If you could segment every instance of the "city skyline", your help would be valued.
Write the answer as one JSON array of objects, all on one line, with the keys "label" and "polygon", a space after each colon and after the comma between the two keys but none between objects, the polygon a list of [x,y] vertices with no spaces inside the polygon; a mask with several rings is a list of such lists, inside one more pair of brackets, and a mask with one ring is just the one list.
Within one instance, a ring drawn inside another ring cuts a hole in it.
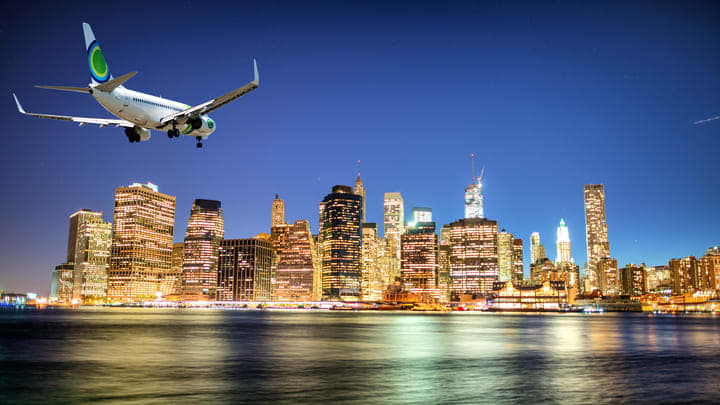
[{"label": "city skyline", "polygon": [[[616,6],[523,3],[444,8],[427,4],[413,11],[376,7],[373,12],[330,6],[278,10],[270,6],[249,6],[241,12],[251,20],[238,27],[239,10],[220,15],[195,9],[217,41],[174,40],[185,36],[181,27],[141,17],[148,29],[138,32],[106,20],[94,6],[78,4],[33,13],[11,4],[5,29],[9,39],[1,45],[13,58],[0,81],[9,95],[2,116],[12,137],[3,150],[1,186],[14,194],[0,203],[4,230],[0,246],[0,288],[8,291],[47,290],[50,270],[62,261],[68,216],[82,207],[104,212],[104,221],[111,221],[113,189],[135,182],[153,182],[177,199],[174,242],[182,241],[193,199],[205,198],[223,201],[227,238],[248,238],[267,230],[269,205],[276,192],[286,201],[286,220],[307,219],[313,232],[318,231],[317,202],[336,184],[352,185],[358,159],[363,160],[362,179],[367,195],[367,221],[382,225],[383,193],[400,191],[407,207],[431,207],[438,228],[462,217],[469,155],[475,153],[478,167],[486,166],[483,188],[485,214],[525,243],[525,268],[528,275],[529,234],[538,230],[550,257],[555,257],[552,242],[559,217],[568,224],[576,265],[586,262],[581,185],[604,183],[612,256],[621,268],[627,263],[658,265],[689,255],[701,256],[705,248],[716,245],[720,220],[715,210],[720,192],[716,186],[720,163],[703,151],[720,147],[717,121],[694,125],[695,121],[715,114],[720,103],[719,55],[705,50],[718,47],[717,5],[695,2],[696,8],[666,2],[632,6],[620,13]],[[140,70],[132,85],[194,103],[223,92],[225,80],[243,76],[241,69],[255,56],[263,72],[263,87],[218,116],[219,128],[200,154],[190,142],[170,144],[158,135],[143,145],[129,145],[120,130],[29,119],[17,114],[9,94],[15,90],[29,110],[102,116],[103,112],[83,97],[31,88],[33,84],[80,85],[88,81],[81,31],[66,28],[85,20],[92,22],[109,62],[117,72]],[[204,58],[188,60],[169,72],[153,53],[157,45],[182,52],[200,47],[208,55],[227,55],[227,61],[210,67]],[[54,57],[60,49],[63,60],[38,67],[37,57]],[[190,8],[171,10],[168,21],[186,15]],[[189,76],[198,77],[196,86],[177,85]],[[444,83],[428,98],[428,82]],[[141,14],[138,5],[113,10]],[[158,11],[162,6],[153,4],[142,11]],[[155,46],[136,46],[149,39]],[[232,151],[245,151],[241,160]]]}]

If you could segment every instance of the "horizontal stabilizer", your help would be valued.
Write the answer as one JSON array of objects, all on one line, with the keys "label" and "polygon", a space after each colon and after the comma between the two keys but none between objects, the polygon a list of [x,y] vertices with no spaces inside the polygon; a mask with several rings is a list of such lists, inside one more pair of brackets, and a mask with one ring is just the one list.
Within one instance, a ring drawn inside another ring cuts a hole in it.
[{"label": "horizontal stabilizer", "polygon": [[110,125],[118,127],[133,128],[136,126],[130,121],[115,119],[91,118],[45,114],[33,113],[29,113],[24,110],[15,94],[13,92],[13,97],[16,103],[18,111],[22,114],[40,118],[60,120],[76,122],[81,126],[87,124],[95,124],[104,127]]},{"label": "horizontal stabilizer", "polygon": [[106,82],[96,86],[94,88],[104,92],[111,92],[138,73],[134,71],[119,77],[114,78]]},{"label": "horizontal stabilizer", "polygon": [[88,87],[80,87],[58,86],[44,86],[36,85],[35,87],[39,88],[50,89],[65,91],[77,92],[84,93],[90,93],[90,88]]}]

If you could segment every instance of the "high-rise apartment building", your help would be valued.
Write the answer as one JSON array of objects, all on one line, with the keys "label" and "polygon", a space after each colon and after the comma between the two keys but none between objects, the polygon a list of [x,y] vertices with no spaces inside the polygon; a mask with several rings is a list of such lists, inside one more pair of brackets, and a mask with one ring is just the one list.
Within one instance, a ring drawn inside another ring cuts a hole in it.
[{"label": "high-rise apartment building", "polygon": [[109,261],[111,245],[111,223],[103,221],[102,212],[96,212],[89,210],[82,209],[70,215],[70,222],[67,263],[73,263],[72,294],[72,300],[79,303],[98,304],[105,300],[107,293],[107,282]]},{"label": "high-rise apartment building", "polygon": [[312,234],[307,220],[297,220],[291,227],[285,247],[281,251],[275,278],[275,300],[287,302],[316,301],[319,297],[315,296],[317,278],[315,266],[315,248]]},{"label": "high-rise apartment building", "polygon": [[601,259],[610,257],[608,230],[606,219],[605,199],[604,186],[601,184],[586,184],[584,188],[585,218],[586,222],[586,235],[588,267],[590,280],[593,286],[600,286],[602,277],[599,271],[598,263]]},{"label": "high-rise apartment building", "polygon": [[514,251],[514,247],[513,243],[514,239],[514,235],[503,230],[497,235],[498,257],[498,281],[504,282],[513,280]]},{"label": "high-rise apartment building", "polygon": [[271,274],[272,248],[269,242],[265,240],[252,238],[254,239],[226,239],[221,242],[218,255],[217,301],[271,301]]},{"label": "high-rise apartment building", "polygon": [[216,299],[218,251],[220,244],[224,237],[224,224],[221,205],[221,201],[201,199],[197,199],[193,203],[184,242],[183,281],[183,299],[188,300],[211,300]]},{"label": "high-rise apartment building", "polygon": [[108,300],[128,302],[155,299],[161,291],[161,283],[164,276],[171,268],[171,258],[175,213],[175,197],[160,193],[153,183],[144,184],[135,183],[127,187],[116,188],[113,224],[113,234],[108,279]]},{"label": "high-rise apartment building", "polygon": [[320,204],[320,233],[319,238],[322,245],[322,274],[323,296],[325,300],[357,301],[360,297],[360,290],[362,259],[362,197],[353,193],[349,186],[337,185],[332,188],[332,192],[326,196]]},{"label": "high-rise apartment building", "polygon": [[285,211],[284,200],[280,199],[278,194],[276,194],[272,204],[271,221],[271,227],[278,225],[285,224]]},{"label": "high-rise apartment building", "polygon": [[384,235],[387,245],[388,254],[395,257],[400,260],[400,237],[404,232],[404,202],[401,193],[397,192],[384,193]]},{"label": "high-rise apartment building", "polygon": [[512,281],[517,282],[522,281],[524,277],[524,265],[523,246],[523,242],[521,238],[513,239],[513,262]]},{"label": "high-rise apartment building", "polygon": [[353,188],[353,193],[362,197],[362,223],[366,222],[366,192],[361,179],[359,171],[358,173],[355,184]]},{"label": "high-rise apartment building", "polygon": [[618,269],[618,280],[621,294],[637,296],[647,293],[647,285],[646,268],[644,264],[639,266],[634,264],[626,264],[626,267]]},{"label": "high-rise apartment building", "polygon": [[571,246],[568,227],[565,224],[564,219],[561,218],[560,224],[557,229],[557,233],[556,246],[557,250],[556,263],[572,263],[571,250]]},{"label": "high-rise apartment building", "polygon": [[693,256],[689,256],[682,259],[670,259],[669,266],[671,275],[672,291],[673,295],[680,295],[700,290],[708,290],[717,289],[718,281],[716,271],[717,265],[720,261],[716,255],[705,253],[707,254],[698,260]]},{"label": "high-rise apartment building", "polygon": [[451,250],[450,261],[451,294],[454,301],[464,294],[489,294],[498,277],[498,252],[497,239],[498,229],[496,221],[480,218],[467,218],[448,224],[451,228],[449,246]]},{"label": "high-rise apartment building", "polygon": [[706,274],[708,278],[710,287],[712,289],[720,290],[720,247],[717,246],[708,248],[704,256],[699,259],[699,265],[702,273]]},{"label": "high-rise apartment building", "polygon": [[438,272],[438,238],[435,232],[435,222],[421,222],[401,236],[401,272],[403,288],[422,302],[429,302],[439,298],[439,290],[436,284]]},{"label": "high-rise apartment building", "polygon": [[608,295],[614,295],[619,293],[618,282],[618,271],[617,260],[614,258],[602,258],[596,263],[600,278],[600,288],[603,294]]}]

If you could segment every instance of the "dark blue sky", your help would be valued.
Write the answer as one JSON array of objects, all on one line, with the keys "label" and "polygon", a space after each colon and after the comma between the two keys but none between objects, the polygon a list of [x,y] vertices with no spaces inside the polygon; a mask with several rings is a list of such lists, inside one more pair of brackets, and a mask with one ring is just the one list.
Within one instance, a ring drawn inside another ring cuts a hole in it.
[{"label": "dark blue sky", "polygon": [[[223,204],[227,238],[242,238],[269,231],[271,202],[276,192],[286,200],[286,220],[306,218],[317,233],[318,204],[334,184],[353,184],[359,158],[367,192],[368,221],[381,223],[383,192],[401,191],[408,216],[413,205],[431,207],[439,227],[463,216],[463,190],[470,180],[470,152],[478,155],[477,166],[485,165],[485,214],[525,241],[527,274],[529,234],[538,230],[551,258],[555,257],[555,229],[562,216],[569,226],[574,260],[581,265],[586,260],[583,183],[605,183],[611,254],[621,263],[663,264],[673,257],[702,254],[707,247],[720,243],[720,120],[696,126],[692,122],[720,114],[720,5],[716,2],[499,2],[360,4],[350,7],[333,2],[232,2],[226,7],[189,3],[95,3],[41,6],[19,1],[4,5],[0,31],[3,60],[0,84],[7,98],[0,115],[5,126],[2,149],[0,216],[0,290],[48,292],[52,268],[64,260],[69,214],[82,207],[103,211],[106,220],[112,220],[114,188],[136,182],[153,181],[163,192],[177,196],[175,241],[182,241],[192,201],[196,198],[220,199]],[[211,114],[219,128],[198,151],[191,138],[170,139],[156,131],[149,143],[129,144],[122,130],[32,118],[18,115],[10,94],[15,91],[27,111],[95,117],[110,117],[90,96],[32,88],[34,84],[82,86],[89,82],[81,22],[91,23],[114,76],[139,71],[125,86],[195,105],[251,81],[253,57],[258,59],[262,84],[258,90]]]}]

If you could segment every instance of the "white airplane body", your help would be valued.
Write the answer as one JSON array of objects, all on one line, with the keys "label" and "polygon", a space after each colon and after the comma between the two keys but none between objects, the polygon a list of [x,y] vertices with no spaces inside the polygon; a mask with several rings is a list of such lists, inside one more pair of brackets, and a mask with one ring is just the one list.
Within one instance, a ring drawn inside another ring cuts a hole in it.
[{"label": "white airplane body", "polygon": [[254,80],[246,85],[219,97],[193,107],[183,103],[131,90],[124,87],[123,83],[138,73],[132,72],[114,79],[88,23],[83,24],[88,60],[92,81],[87,87],[47,86],[36,86],[36,87],[75,92],[88,93],[109,112],[120,119],[89,118],[25,112],[14,93],[13,95],[18,109],[22,114],[38,117],[78,122],[80,126],[87,124],[96,124],[102,127],[108,126],[123,127],[130,143],[150,140],[150,130],[167,131],[168,138],[179,137],[180,133],[197,138],[197,148],[203,147],[201,142],[216,130],[216,124],[207,114],[248,93],[258,87],[259,79],[256,62],[254,60]]}]

